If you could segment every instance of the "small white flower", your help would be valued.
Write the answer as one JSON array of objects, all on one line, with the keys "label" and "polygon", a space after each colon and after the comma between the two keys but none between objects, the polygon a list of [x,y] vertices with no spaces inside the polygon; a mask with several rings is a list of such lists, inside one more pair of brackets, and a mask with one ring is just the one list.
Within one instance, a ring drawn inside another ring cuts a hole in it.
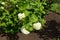
[{"label": "small white flower", "polygon": [[19,13],[18,15],[18,19],[21,20],[24,18],[25,18],[25,14],[23,13]]},{"label": "small white flower", "polygon": [[2,5],[0,8],[3,9],[5,8],[3,7]]},{"label": "small white flower", "polygon": [[5,2],[0,3],[3,5],[5,5]]},{"label": "small white flower", "polygon": [[39,23],[35,23],[34,22],[33,27],[35,30],[40,30],[42,26],[41,27],[41,23],[37,22]]},{"label": "small white flower", "polygon": [[18,5],[15,6],[18,7]]},{"label": "small white flower", "polygon": [[29,34],[30,32],[25,29],[26,28],[21,28],[21,32],[24,34]]}]

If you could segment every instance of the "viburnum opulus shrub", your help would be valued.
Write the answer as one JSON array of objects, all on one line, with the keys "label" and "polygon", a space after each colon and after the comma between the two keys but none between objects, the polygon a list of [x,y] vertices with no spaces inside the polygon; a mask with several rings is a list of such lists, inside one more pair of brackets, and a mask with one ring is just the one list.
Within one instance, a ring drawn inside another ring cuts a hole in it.
[{"label": "viburnum opulus shrub", "polygon": [[6,33],[13,34],[19,32],[21,32],[25,34],[29,34],[31,31],[38,30],[42,29],[42,25],[43,27],[45,23],[44,16],[47,14],[46,11],[45,7],[47,6],[46,0],[0,0],[0,33]]}]

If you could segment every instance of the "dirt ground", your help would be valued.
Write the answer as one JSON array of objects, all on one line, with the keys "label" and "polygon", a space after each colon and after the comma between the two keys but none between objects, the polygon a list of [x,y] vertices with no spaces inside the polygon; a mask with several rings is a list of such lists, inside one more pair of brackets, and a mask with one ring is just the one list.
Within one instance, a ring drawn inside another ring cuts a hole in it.
[{"label": "dirt ground", "polygon": [[58,36],[59,34],[60,36],[60,15],[57,14],[53,12],[49,12],[49,14],[45,16],[46,22],[47,22],[45,26],[44,26],[42,30],[39,31],[35,31],[28,35],[25,35],[21,33],[18,33],[14,35],[7,35],[9,36],[1,34],[0,36],[0,40],[57,40]]}]

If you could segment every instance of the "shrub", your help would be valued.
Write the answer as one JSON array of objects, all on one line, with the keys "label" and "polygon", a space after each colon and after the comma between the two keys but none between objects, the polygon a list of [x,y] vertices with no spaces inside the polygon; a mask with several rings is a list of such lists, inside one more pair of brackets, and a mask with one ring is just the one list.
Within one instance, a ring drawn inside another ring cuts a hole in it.
[{"label": "shrub", "polygon": [[[47,6],[47,3],[46,3],[47,2],[46,0],[9,0],[9,1],[8,0],[0,0],[0,33],[9,33],[9,34],[13,34],[21,31],[21,28],[24,28],[30,32],[36,29],[33,28],[33,25],[34,23],[38,23],[39,22],[41,24],[41,26],[44,26],[45,23],[44,16],[48,13],[46,13],[46,8],[45,7]],[[37,27],[39,27],[37,26]],[[38,24],[37,24],[38,25]],[[41,29],[41,28],[40,29]]]}]

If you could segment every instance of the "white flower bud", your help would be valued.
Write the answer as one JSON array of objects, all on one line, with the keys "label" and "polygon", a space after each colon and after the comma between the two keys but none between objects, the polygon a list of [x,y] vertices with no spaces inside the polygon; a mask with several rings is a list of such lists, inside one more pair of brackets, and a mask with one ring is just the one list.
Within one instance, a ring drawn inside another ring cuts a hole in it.
[{"label": "white flower bud", "polygon": [[3,5],[5,5],[5,2],[0,3]]},{"label": "white flower bud", "polygon": [[1,9],[3,9],[5,8],[1,6]]},{"label": "white flower bud", "polygon": [[34,22],[33,27],[35,30],[40,30],[42,26],[41,27],[41,23],[37,22],[39,23],[35,23]]},{"label": "white flower bud", "polygon": [[21,28],[21,32],[24,34],[29,34],[30,32],[25,29],[26,28]]},{"label": "white flower bud", "polygon": [[15,6],[18,7],[18,5]]},{"label": "white flower bud", "polygon": [[19,13],[18,15],[18,19],[21,20],[24,18],[25,18],[25,14],[23,13]]}]

